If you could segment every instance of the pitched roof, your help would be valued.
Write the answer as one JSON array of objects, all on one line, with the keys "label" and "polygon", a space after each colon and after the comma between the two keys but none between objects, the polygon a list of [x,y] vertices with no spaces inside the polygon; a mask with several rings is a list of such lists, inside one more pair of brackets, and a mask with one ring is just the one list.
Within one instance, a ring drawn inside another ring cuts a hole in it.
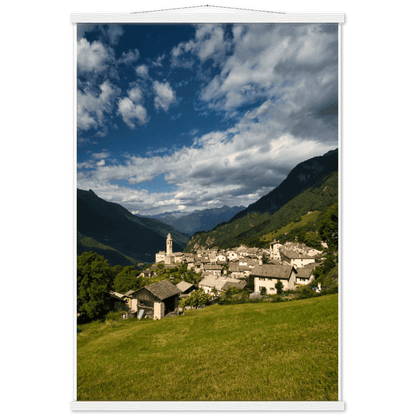
[{"label": "pitched roof", "polygon": [[252,270],[251,275],[260,277],[265,278],[289,279],[294,266],[289,266],[269,264],[264,264],[255,266]]},{"label": "pitched roof", "polygon": [[130,296],[138,290],[130,290],[124,294],[124,296],[128,297],[132,297]]},{"label": "pitched roof", "polygon": [[204,269],[207,270],[222,270],[222,266],[220,265],[215,264],[213,265],[207,264],[209,265],[204,266]]},{"label": "pitched roof", "polygon": [[293,259],[315,259],[315,256],[311,256],[303,253],[289,250],[281,250],[281,253],[287,257]]},{"label": "pitched roof", "polygon": [[187,290],[194,285],[185,281],[181,281],[175,286],[182,292],[183,292]]},{"label": "pitched roof", "polygon": [[249,269],[250,269],[248,265],[241,265],[234,263],[230,263],[228,271],[231,272],[238,272],[249,271]]},{"label": "pitched roof", "polygon": [[221,290],[225,290],[224,291],[230,287],[235,287],[239,289],[243,289],[247,284],[247,282],[243,280],[232,279],[228,279],[223,285],[221,288]]},{"label": "pitched roof", "polygon": [[211,288],[215,288],[214,287],[218,290],[222,287],[226,279],[221,278],[214,275],[209,275],[199,282],[199,287],[203,286]]},{"label": "pitched roof", "polygon": [[309,279],[312,273],[312,268],[298,268],[297,271],[297,275],[296,273],[297,278]]},{"label": "pitched roof", "polygon": [[176,295],[181,294],[181,292],[175,285],[170,282],[166,280],[162,280],[162,281],[151,284],[140,289],[141,290],[146,289],[150,292],[155,296],[161,300],[163,300],[169,297]]}]

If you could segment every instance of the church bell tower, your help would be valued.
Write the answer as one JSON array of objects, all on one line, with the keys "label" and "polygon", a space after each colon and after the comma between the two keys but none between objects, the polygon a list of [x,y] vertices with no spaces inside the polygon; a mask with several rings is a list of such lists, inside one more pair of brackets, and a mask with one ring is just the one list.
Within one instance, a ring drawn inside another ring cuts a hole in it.
[{"label": "church bell tower", "polygon": [[166,245],[166,254],[167,256],[172,255],[172,240],[170,232],[167,236]]}]

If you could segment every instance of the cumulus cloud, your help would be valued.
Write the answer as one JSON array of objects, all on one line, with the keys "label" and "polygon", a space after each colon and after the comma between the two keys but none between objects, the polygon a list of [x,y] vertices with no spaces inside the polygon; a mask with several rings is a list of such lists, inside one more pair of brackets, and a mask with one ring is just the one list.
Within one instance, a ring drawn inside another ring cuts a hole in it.
[{"label": "cumulus cloud", "polygon": [[116,45],[119,41],[120,37],[122,36],[124,32],[123,28],[119,25],[114,24],[110,24],[107,33],[107,35],[109,39],[109,43],[112,45]]},{"label": "cumulus cloud", "polygon": [[176,103],[176,97],[175,92],[170,85],[169,82],[162,83],[158,81],[153,81],[153,88],[155,95],[154,103],[156,110],[163,109],[166,113],[170,106]]},{"label": "cumulus cloud", "polygon": [[194,61],[192,55],[196,55],[202,63],[212,58],[215,64],[221,62],[224,58],[231,45],[230,41],[224,37],[224,29],[222,25],[203,24],[198,26],[197,27],[194,39],[187,42],[183,42],[173,48],[171,52],[172,67],[179,67],[192,68]]},{"label": "cumulus cloud", "polygon": [[148,70],[147,66],[143,64],[144,65],[140,65],[135,68],[137,75],[142,78],[147,78],[149,76],[148,71]]},{"label": "cumulus cloud", "polygon": [[96,159],[104,159],[108,157],[109,155],[109,153],[107,152],[101,152],[99,153],[93,153],[91,156]]},{"label": "cumulus cloud", "polygon": [[97,93],[89,89],[85,91],[78,89],[77,94],[77,126],[79,131],[88,130],[92,128],[96,129],[100,127],[104,127],[107,121],[106,119],[106,115],[111,114],[115,97],[118,91],[118,88],[113,86],[109,81],[106,81],[98,87],[101,92]]},{"label": "cumulus cloud", "polygon": [[125,97],[118,102],[118,109],[117,113],[121,116],[124,122],[133,130],[137,125],[144,125],[147,121],[147,111],[140,103],[136,104],[129,98]]},{"label": "cumulus cloud", "polygon": [[133,51],[131,50],[122,53],[121,57],[119,58],[117,63],[120,64],[130,65],[134,62],[139,58],[140,54],[138,49],[134,49]]},{"label": "cumulus cloud", "polygon": [[100,41],[95,41],[89,43],[84,37],[77,42],[77,61],[78,69],[82,71],[100,71],[104,69],[104,63],[109,55],[106,49]]}]

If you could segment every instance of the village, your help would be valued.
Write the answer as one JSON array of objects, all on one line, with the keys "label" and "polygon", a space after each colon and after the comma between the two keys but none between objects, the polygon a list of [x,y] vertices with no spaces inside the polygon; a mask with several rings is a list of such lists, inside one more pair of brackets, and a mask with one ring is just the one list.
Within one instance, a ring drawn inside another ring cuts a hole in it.
[{"label": "village", "polygon": [[[123,319],[134,317],[157,320],[173,316],[177,316],[184,310],[179,305],[179,301],[189,296],[196,290],[201,290],[213,300],[230,288],[245,289],[249,277],[254,278],[254,292],[250,293],[250,298],[257,298],[263,295],[276,295],[280,291],[292,291],[301,285],[311,284],[315,277],[312,271],[319,265],[323,255],[323,251],[308,247],[304,244],[293,242],[287,242],[283,244],[275,240],[270,243],[270,249],[249,248],[244,245],[229,250],[217,249],[199,249],[196,254],[177,252],[172,252],[172,237],[168,233],[166,243],[166,250],[158,252],[155,256],[155,263],[149,268],[141,272],[138,276],[148,280],[157,275],[161,267],[169,269],[181,264],[186,264],[187,269],[201,274],[202,279],[196,285],[183,280],[175,285],[167,279],[144,286],[137,290],[130,290],[123,294],[112,291],[110,293],[115,310],[124,311]],[[319,282],[315,290],[318,294],[321,289]]]}]

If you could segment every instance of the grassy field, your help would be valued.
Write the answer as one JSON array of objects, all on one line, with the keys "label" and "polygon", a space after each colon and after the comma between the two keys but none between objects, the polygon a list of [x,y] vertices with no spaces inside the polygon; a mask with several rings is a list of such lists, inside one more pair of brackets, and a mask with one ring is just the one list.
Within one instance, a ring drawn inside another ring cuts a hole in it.
[{"label": "grassy field", "polygon": [[240,400],[251,401],[338,401],[338,298],[336,294],[316,298],[282,303],[265,303],[222,306],[216,305],[199,310],[187,311],[186,315],[157,321],[131,319],[110,324],[94,324],[79,326],[83,331],[77,335],[77,400],[104,401],[150,401],[154,400],[181,401],[211,400],[222,401]]},{"label": "grassy field", "polygon": [[259,239],[265,241],[270,241],[279,236],[292,231],[296,229],[300,229],[311,222],[315,222],[320,214],[320,211],[313,211],[312,213],[301,216],[301,221],[297,222],[292,222],[286,225],[286,226],[274,231],[267,234],[263,237]]}]

